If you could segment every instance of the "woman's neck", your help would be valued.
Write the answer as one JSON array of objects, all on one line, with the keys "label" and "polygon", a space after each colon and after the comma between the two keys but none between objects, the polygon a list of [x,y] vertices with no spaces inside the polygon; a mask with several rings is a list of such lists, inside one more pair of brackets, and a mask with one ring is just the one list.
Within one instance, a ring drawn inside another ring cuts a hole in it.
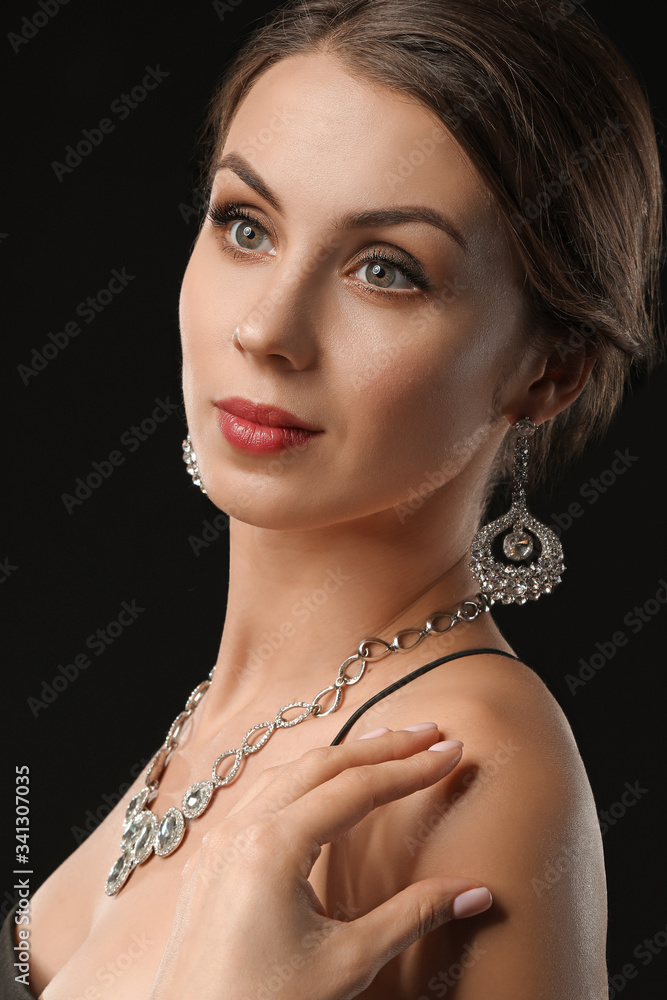
[{"label": "woman's neck", "polygon": [[[230,580],[225,621],[214,676],[202,708],[198,729],[212,735],[225,720],[270,697],[277,708],[289,701],[308,700],[334,680],[340,663],[355,652],[361,640],[374,635],[390,641],[399,629],[422,627],[434,610],[451,611],[478,591],[468,568],[469,541],[476,525],[469,517],[445,518],[435,507],[431,511],[420,508],[401,522],[394,508],[352,522],[299,532],[264,529],[230,518]],[[440,639],[430,637],[414,652],[401,654],[399,675],[441,654],[474,645],[473,635],[483,637],[481,644],[489,641],[489,628],[481,620]]]}]

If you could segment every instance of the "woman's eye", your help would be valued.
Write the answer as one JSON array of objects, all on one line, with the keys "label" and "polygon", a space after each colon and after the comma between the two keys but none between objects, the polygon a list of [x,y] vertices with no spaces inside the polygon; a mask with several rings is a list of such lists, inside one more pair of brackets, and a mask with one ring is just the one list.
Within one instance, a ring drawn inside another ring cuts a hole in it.
[{"label": "woman's eye", "polygon": [[377,257],[365,262],[353,272],[353,277],[358,277],[378,289],[407,290],[414,289],[415,286],[397,266],[393,265],[386,259],[382,257]]},{"label": "woman's eye", "polygon": [[[237,202],[220,203],[209,206],[208,216],[214,228],[219,232],[222,239],[222,248],[237,258],[243,258],[243,251],[268,253],[274,256],[276,252],[266,228]],[[366,255],[351,274],[361,282],[360,286],[364,291],[390,296],[395,290],[400,292],[427,290],[431,288],[430,279],[418,268],[408,262],[394,260],[383,251],[376,249]]]},{"label": "woman's eye", "polygon": [[265,239],[270,245],[270,240],[267,233],[262,227],[255,223],[241,219],[234,223],[229,231],[233,239],[239,247],[249,250],[267,250],[263,245]]},{"label": "woman's eye", "polygon": [[[230,251],[236,256],[235,248],[252,251],[268,249],[263,245],[266,239],[270,246],[270,241],[267,231],[256,218],[251,215],[237,202],[214,203],[209,206],[207,215],[214,229],[218,231],[222,239],[223,248]],[[272,247],[268,252],[276,253]]]}]

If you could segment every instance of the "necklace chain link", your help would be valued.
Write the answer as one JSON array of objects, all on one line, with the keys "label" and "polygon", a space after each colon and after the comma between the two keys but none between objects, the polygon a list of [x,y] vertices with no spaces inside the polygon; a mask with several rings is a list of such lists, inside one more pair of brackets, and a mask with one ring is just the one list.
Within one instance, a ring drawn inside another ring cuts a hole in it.
[{"label": "necklace chain link", "polygon": [[[231,783],[237,775],[245,757],[262,749],[276,729],[289,728],[302,722],[311,715],[322,718],[334,713],[340,706],[344,687],[358,683],[364,674],[367,663],[377,661],[390,654],[408,652],[414,649],[429,635],[443,635],[461,622],[469,623],[490,609],[491,601],[480,592],[475,599],[463,600],[455,611],[436,611],[429,616],[423,628],[401,629],[390,642],[376,637],[361,640],[355,653],[342,662],[333,683],[320,690],[310,702],[293,702],[280,708],[273,719],[255,724],[245,734],[240,747],[227,750],[220,754],[213,765],[210,780],[197,782],[190,786],[183,797],[181,810],[171,807],[160,822],[146,804],[155,796],[165,769],[178,745],[184,726],[203,698],[211,683],[215,669],[190,694],[183,709],[173,721],[162,744],[150,761],[145,776],[144,787],[131,801],[126,811],[120,847],[121,853],[111,870],[105,886],[106,895],[115,895],[123,886],[134,868],[147,860],[153,853],[163,857],[172,853],[181,843],[185,832],[185,818],[197,819],[209,805],[216,790]],[[218,773],[219,764],[233,756],[235,761],[223,778]],[[283,718],[284,711],[298,707],[305,710],[289,722]],[[267,730],[257,742],[249,743],[250,735],[261,729]],[[333,695],[332,703],[326,710],[321,703],[329,695]],[[350,676],[347,669],[360,662],[358,673]],[[448,623],[442,628],[436,624],[446,618]],[[380,648],[375,654],[371,651],[374,645]]]}]

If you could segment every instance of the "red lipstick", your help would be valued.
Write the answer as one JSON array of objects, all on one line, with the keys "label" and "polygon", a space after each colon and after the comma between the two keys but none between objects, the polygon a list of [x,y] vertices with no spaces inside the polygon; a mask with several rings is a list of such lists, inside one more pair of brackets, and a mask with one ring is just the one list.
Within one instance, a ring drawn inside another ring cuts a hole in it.
[{"label": "red lipstick", "polygon": [[257,404],[240,397],[230,397],[216,401],[214,405],[218,408],[218,421],[222,434],[229,443],[244,451],[258,453],[268,453],[296,447],[303,446],[323,431],[314,427],[313,425],[278,407],[262,404]]}]

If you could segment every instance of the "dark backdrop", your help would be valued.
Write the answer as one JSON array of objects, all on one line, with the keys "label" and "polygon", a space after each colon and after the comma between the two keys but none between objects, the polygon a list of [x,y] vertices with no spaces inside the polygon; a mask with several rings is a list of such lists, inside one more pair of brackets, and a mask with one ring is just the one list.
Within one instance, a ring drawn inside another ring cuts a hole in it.
[{"label": "dark backdrop", "polygon": [[[238,40],[271,4],[245,0],[216,6],[209,2],[84,4],[28,1],[12,6],[5,19],[6,116],[2,253],[12,314],[4,333],[4,374],[9,426],[5,439],[5,494],[12,508],[4,523],[0,578],[13,648],[5,669],[11,692],[3,711],[9,722],[4,789],[11,807],[14,765],[29,764],[32,779],[31,852],[33,891],[102,818],[162,738],[193,686],[205,677],[216,657],[226,595],[227,537],[205,526],[219,513],[190,483],[180,456],[185,427],[180,391],[177,304],[180,281],[197,228],[194,144],[207,99]],[[498,609],[498,619],[520,655],[539,672],[564,709],[576,736],[601,813],[609,881],[609,967],[614,987],[629,998],[652,998],[667,970],[667,909],[661,889],[663,680],[667,587],[662,483],[665,371],[638,383],[609,433],[578,462],[550,497],[532,504],[546,522],[560,524],[568,567],[562,587],[536,604]],[[639,71],[650,96],[663,147],[666,110],[663,42],[652,3],[621,4],[587,3]],[[114,125],[81,163],[58,176],[52,165],[105,117]],[[124,602],[140,610],[110,645],[87,648],[88,637],[117,619]],[[121,112],[115,100],[140,83],[150,68],[156,86],[137,107]],[[100,484],[76,504],[63,501],[96,467],[106,470]],[[11,846],[3,870],[2,915],[13,903]],[[99,311],[76,314],[90,296]],[[91,666],[77,669],[80,654],[88,654]],[[115,272],[117,293],[105,293]],[[131,430],[145,421],[142,440]],[[12,833],[10,807],[3,825]]]}]

